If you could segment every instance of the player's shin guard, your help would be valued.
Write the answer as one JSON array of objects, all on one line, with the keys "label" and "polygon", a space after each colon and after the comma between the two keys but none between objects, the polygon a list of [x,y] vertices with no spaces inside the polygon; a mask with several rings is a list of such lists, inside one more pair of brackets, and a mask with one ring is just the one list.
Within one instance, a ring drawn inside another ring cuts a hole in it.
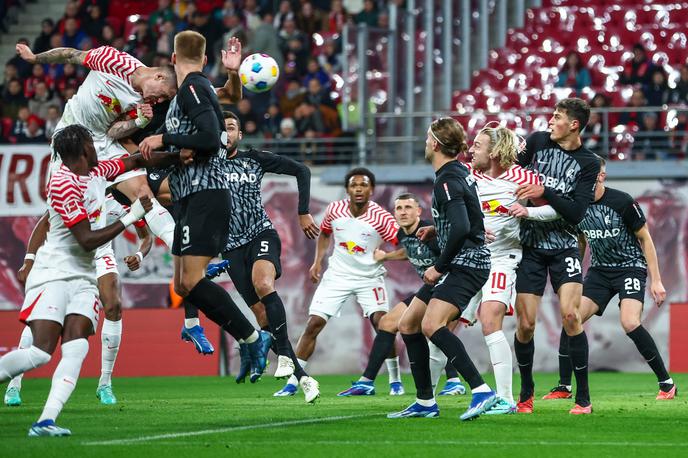
[{"label": "player's shin guard", "polygon": [[576,380],[576,397],[575,395],[576,404],[582,407],[587,407],[590,403],[590,398],[588,382],[588,360],[589,352],[587,336],[584,331],[579,334],[574,336],[569,336],[569,349],[574,373]]},{"label": "player's shin guard", "polygon": [[266,315],[270,326],[270,330],[275,339],[277,351],[278,355],[289,356],[291,347],[289,340],[285,309],[282,300],[276,290],[260,299],[265,307]]},{"label": "player's shin guard", "polygon": [[512,389],[512,372],[513,366],[512,362],[511,349],[506,338],[503,331],[499,330],[484,337],[487,345],[495,377],[496,390],[498,396],[512,404],[514,403]]},{"label": "player's shin guard", "polygon": [[101,330],[101,341],[102,345],[101,362],[101,376],[99,382],[99,386],[107,385],[111,385],[111,378],[121,341],[122,331],[122,320],[112,321],[105,319]]},{"label": "player's shin guard", "polygon": [[256,332],[253,326],[244,315],[225,290],[220,286],[203,277],[188,294],[187,299],[201,310],[210,319],[228,332],[236,339],[246,340]]},{"label": "player's shin guard", "polygon": [[562,329],[560,337],[558,360],[559,358],[559,385],[571,387],[572,374],[573,370],[571,362],[569,347],[569,338],[563,327]]},{"label": "player's shin guard", "polygon": [[[18,349],[28,349],[32,346],[33,342],[33,336],[31,330],[29,326],[25,326],[21,334],[19,342]],[[21,388],[21,384],[23,376],[23,373],[13,377],[8,384],[8,388],[15,388],[19,391]]]},{"label": "player's shin guard", "polygon": [[154,198],[151,200],[153,207],[145,216],[145,220],[152,233],[158,237],[171,249],[174,237],[174,232],[175,224],[174,220],[168,211]]},{"label": "player's shin guard", "polygon": [[449,364],[446,356],[441,349],[431,342],[429,342],[429,366],[433,390],[437,388],[443,369],[450,366],[452,370],[458,377],[458,373],[454,367],[450,364]]},{"label": "player's shin guard", "polygon": [[27,349],[18,349],[4,355],[0,360],[0,383],[7,381],[18,375],[35,368],[42,366],[50,361],[51,355],[34,346]]},{"label": "player's shin guard", "polygon": [[461,375],[462,377],[469,385],[473,389],[477,388],[485,383],[466,351],[464,346],[459,338],[455,335],[445,326],[439,329],[430,337],[431,341],[441,349],[448,359]]},{"label": "player's shin guard", "polygon": [[89,346],[88,341],[84,338],[80,338],[65,343],[61,345],[62,357],[53,375],[51,389],[43,411],[37,422],[45,420],[55,420],[74,390],[77,382],[82,364],[88,352]]},{"label": "player's shin guard", "polygon": [[533,395],[534,389],[533,370],[534,348],[534,341],[532,338],[529,342],[525,343],[520,342],[516,336],[514,336],[514,348],[521,378],[520,401],[524,401]]},{"label": "player's shin guard", "polygon": [[396,334],[381,330],[378,330],[377,334],[374,340],[369,357],[368,363],[362,376],[370,380],[375,380],[376,377],[382,365],[382,364],[390,353],[394,345]]},{"label": "player's shin guard", "polygon": [[647,330],[641,325],[635,329],[627,334],[627,335],[635,344],[638,350],[656,375],[659,382],[663,382],[669,379],[670,375],[667,371],[662,358],[658,351],[654,340]]},{"label": "player's shin guard", "polygon": [[430,380],[429,357],[429,350],[427,341],[425,337],[422,333],[414,334],[401,334],[406,345],[412,374],[416,386],[417,394],[417,398],[421,400],[430,400],[434,398],[431,379]]}]

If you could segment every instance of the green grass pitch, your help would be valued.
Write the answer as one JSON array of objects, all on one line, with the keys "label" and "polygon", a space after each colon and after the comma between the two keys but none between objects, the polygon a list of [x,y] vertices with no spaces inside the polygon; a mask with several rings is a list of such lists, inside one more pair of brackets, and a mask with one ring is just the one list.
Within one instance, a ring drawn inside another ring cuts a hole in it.
[{"label": "green grass pitch", "polygon": [[[271,394],[283,384],[267,375],[257,384],[236,385],[232,378],[206,377],[182,378],[115,378],[115,391],[120,401],[114,406],[101,406],[95,397],[96,379],[82,379],[58,421],[59,425],[72,429],[73,436],[68,438],[27,438],[27,429],[40,413],[49,385],[49,380],[25,380],[22,393],[24,405],[13,408],[2,406],[0,410],[0,456],[72,457],[151,456],[310,457],[362,457],[403,456],[434,457],[536,456],[588,458],[594,456],[653,457],[688,456],[688,396],[681,394],[673,401],[655,401],[657,386],[652,374],[593,373],[591,379],[594,413],[590,416],[570,416],[567,410],[573,405],[570,400],[536,401],[534,415],[485,416],[471,422],[458,422],[458,416],[468,406],[469,396],[439,397],[441,418],[388,420],[384,414],[404,408],[414,399],[412,393],[399,397],[388,396],[387,375],[382,373],[377,382],[378,394],[371,397],[337,398],[336,393],[350,385],[351,376],[319,376],[322,396],[315,406],[306,405],[300,392],[292,398],[273,398]],[[537,394],[541,397],[557,380],[556,374],[537,374]],[[673,376],[679,388],[688,388],[688,374]],[[406,392],[414,391],[410,376],[404,376]]]}]

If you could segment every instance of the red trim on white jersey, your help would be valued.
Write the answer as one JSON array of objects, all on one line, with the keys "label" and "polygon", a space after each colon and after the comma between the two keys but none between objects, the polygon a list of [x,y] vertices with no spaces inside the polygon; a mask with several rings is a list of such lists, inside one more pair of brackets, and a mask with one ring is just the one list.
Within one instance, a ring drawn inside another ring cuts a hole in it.
[{"label": "red trim on white jersey", "polygon": [[128,54],[109,46],[102,46],[88,51],[83,61],[83,65],[93,70],[114,75],[124,79],[127,83],[131,84],[131,77],[136,70],[141,67],[146,67],[139,60]]},{"label": "red trim on white jersey", "polygon": [[[395,219],[389,212],[373,201],[369,201],[368,207],[366,213],[357,218],[370,224],[378,233],[382,239],[395,245],[398,243],[397,239],[397,235],[399,227]],[[354,218],[349,209],[349,198],[329,203],[320,227],[325,234],[329,234],[333,231],[331,224],[333,220],[340,218]]]},{"label": "red trim on white jersey", "polygon": [[499,178],[510,181],[516,183],[520,185],[531,184],[540,184],[537,174],[518,165],[514,164],[512,167],[502,174]]}]

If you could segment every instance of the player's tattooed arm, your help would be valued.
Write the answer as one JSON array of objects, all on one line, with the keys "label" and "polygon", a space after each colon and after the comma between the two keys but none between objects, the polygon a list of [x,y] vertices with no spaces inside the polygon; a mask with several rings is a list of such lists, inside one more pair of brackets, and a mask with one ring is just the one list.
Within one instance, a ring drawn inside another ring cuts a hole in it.
[{"label": "player's tattooed arm", "polygon": [[52,49],[42,53],[34,54],[28,46],[21,44],[16,44],[16,52],[21,58],[30,63],[49,64],[64,64],[69,63],[77,65],[81,65],[86,57],[87,51],[64,47]]},{"label": "player's tattooed arm", "polygon": [[135,111],[133,109],[131,112],[122,114],[119,119],[112,124],[107,133],[110,138],[119,139],[128,137],[139,129],[145,128],[153,117],[153,107],[149,104],[138,104]]}]

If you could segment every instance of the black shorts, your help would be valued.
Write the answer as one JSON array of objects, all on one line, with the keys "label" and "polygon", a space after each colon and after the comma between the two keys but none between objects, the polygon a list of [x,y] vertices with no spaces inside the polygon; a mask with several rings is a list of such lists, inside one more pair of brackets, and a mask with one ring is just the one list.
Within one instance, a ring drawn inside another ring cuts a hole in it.
[{"label": "black shorts", "polygon": [[152,191],[154,196],[158,195],[162,183],[173,170],[172,166],[168,168],[147,168],[147,181],[149,186]]},{"label": "black shorts", "polygon": [[419,289],[416,293],[409,296],[401,302],[408,307],[414,297],[416,297],[423,302],[427,304],[432,297],[432,293],[434,288],[432,285],[424,284]]},{"label": "black shorts", "polygon": [[192,194],[180,200],[175,207],[175,228],[172,254],[178,256],[190,255],[216,257],[223,251],[228,242],[231,208],[230,190],[204,190]]},{"label": "black shorts", "polygon": [[465,310],[471,300],[482,288],[487,281],[489,277],[490,270],[473,269],[466,267],[454,266],[452,265],[448,271],[433,288],[431,298],[441,300],[452,304],[458,308],[461,313]]},{"label": "black shorts", "polygon": [[582,273],[579,250],[575,248],[552,250],[524,247],[522,259],[517,269],[516,289],[517,293],[526,293],[542,296],[546,287],[547,275],[549,273],[551,285],[556,293],[564,283],[582,283]]},{"label": "black shorts", "polygon": [[252,306],[260,300],[255,291],[252,280],[252,272],[253,264],[259,260],[265,260],[271,262],[275,267],[277,279],[281,276],[281,264],[280,260],[281,252],[281,240],[276,230],[272,229],[268,229],[260,233],[248,243],[235,249],[228,251],[222,253],[222,258],[229,261],[229,274],[232,281],[242,298],[248,306]]},{"label": "black shorts", "polygon": [[593,301],[599,308],[595,315],[601,316],[604,312],[608,304],[614,296],[618,294],[620,300],[629,298],[644,302],[647,272],[644,268],[603,269],[591,267],[588,271],[585,278],[583,286],[583,295]]}]

